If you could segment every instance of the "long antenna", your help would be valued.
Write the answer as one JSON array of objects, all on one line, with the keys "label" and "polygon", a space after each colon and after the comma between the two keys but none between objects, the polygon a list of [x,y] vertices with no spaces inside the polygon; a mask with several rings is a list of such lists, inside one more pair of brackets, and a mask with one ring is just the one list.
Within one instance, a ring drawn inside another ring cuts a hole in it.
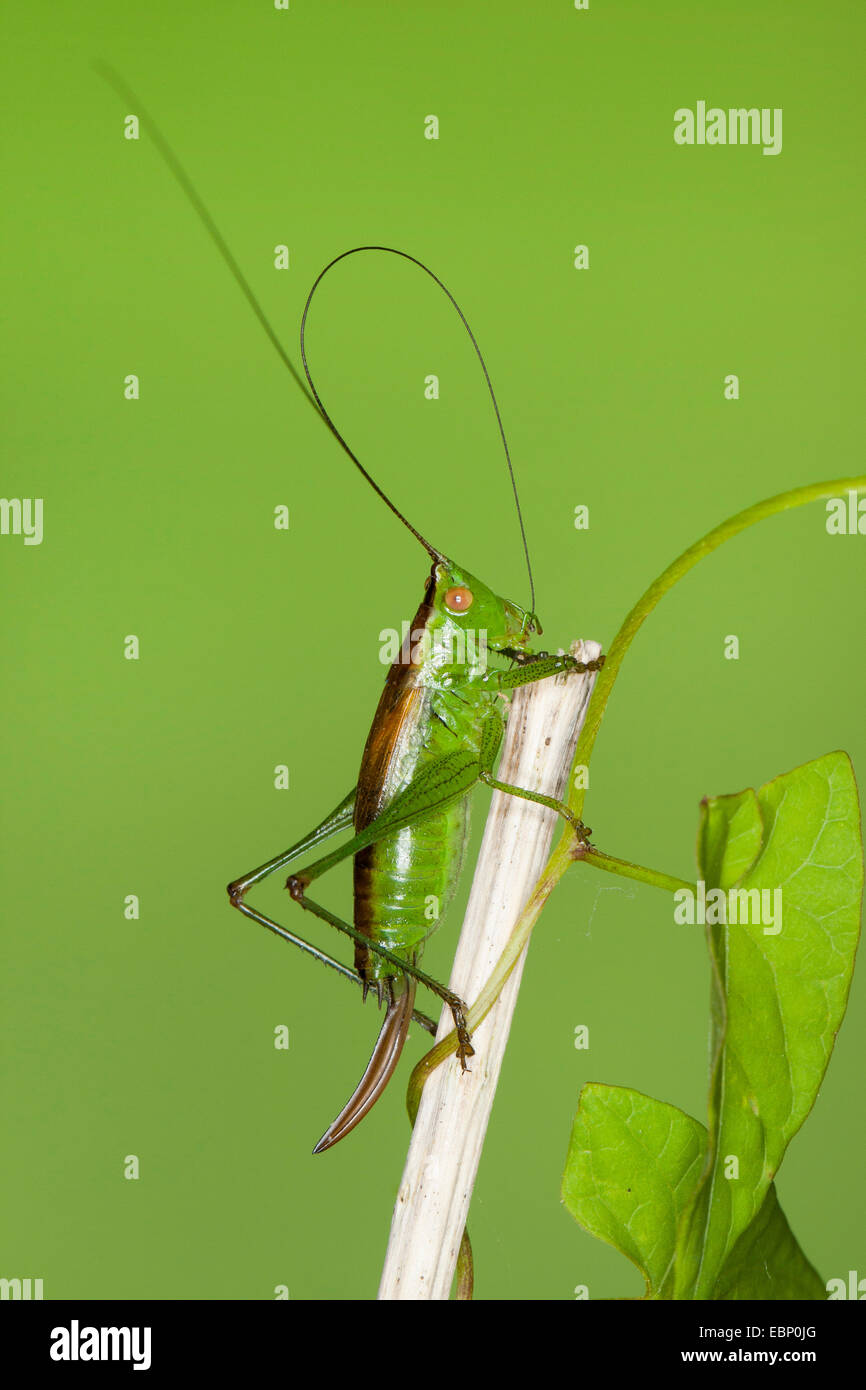
[{"label": "long antenna", "polygon": [[312,407],[317,409],[302,378],[284,348],[277,334],[209,211],[173,150],[155,121],[134,91],[114,69],[100,59],[93,62],[93,67],[117,93],[143,119],[158,151],[194,209],[283,363]]},{"label": "long antenna", "polygon": [[320,282],[331,268],[346,257],[367,251],[380,251],[402,257],[419,267],[438,285],[456,310],[468,334],[483,371],[494,409],[504,450],[516,506],[529,579],[531,596],[530,612],[535,610],[534,584],[524,524],[514,472],[498,404],[484,359],[468,322],[456,300],[444,284],[424,263],[407,253],[390,247],[366,246],[353,248],[337,256],[322,270],[311,288],[304,307],[301,325],[301,354],[309,391],[284,347],[262,306],[209,211],[180,161],[154,119],[136,93],[109,64],[97,59],[93,64],[94,70],[143,118],[158,151],[195,211],[282,362],[308,401],[323,419],[341,446],[372,488],[436,561],[445,559],[403,515],[358,459],[330,417],[314,385],[305,354],[304,338],[307,316],[313,296]]},{"label": "long antenna", "polygon": [[482,369],[492,402],[506,459],[516,507],[530,584],[530,611],[534,613],[535,601],[534,584],[523,517],[512,462],[497,400],[483,355],[470,325],[454,296],[440,278],[424,263],[410,254],[396,248],[378,245],[367,245],[353,248],[343,252],[331,260],[318,275],[307,297],[302,316],[300,335],[301,358],[308,384],[323,417],[331,430],[375,490],[433,555],[433,550],[386,496],[358,461],[331,419],[314,384],[308,365],[305,349],[305,329],[308,312],[315,292],[324,277],[336,264],[350,256],[365,252],[377,251],[398,256],[412,263],[426,273],[444,293],[456,311],[469,337]]}]

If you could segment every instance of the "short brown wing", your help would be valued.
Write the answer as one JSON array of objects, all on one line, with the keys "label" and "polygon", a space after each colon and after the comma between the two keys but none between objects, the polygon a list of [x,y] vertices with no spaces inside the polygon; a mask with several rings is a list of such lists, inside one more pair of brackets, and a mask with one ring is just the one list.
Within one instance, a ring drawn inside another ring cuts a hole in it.
[{"label": "short brown wing", "polygon": [[420,718],[425,692],[417,683],[417,667],[395,664],[390,669],[365,747],[358,779],[354,817],[355,831],[361,830],[371,823],[396,790],[390,781],[398,743],[404,745],[409,726]]}]

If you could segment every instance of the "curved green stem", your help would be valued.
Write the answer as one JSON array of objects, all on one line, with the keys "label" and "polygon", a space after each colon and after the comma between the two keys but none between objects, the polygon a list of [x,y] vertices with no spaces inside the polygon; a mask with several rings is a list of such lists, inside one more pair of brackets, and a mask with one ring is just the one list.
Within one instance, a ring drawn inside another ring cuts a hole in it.
[{"label": "curved green stem", "polygon": [[625,618],[606,656],[605,664],[597,679],[576,750],[570,781],[572,790],[568,805],[580,818],[586,789],[574,786],[574,769],[587,766],[610,694],[629,646],[643,623],[666,592],[702,558],[751,525],[777,513],[800,506],[821,498],[839,495],[848,490],[866,491],[866,475],[820,482],[783,492],[743,510],[719,525],[681,554],[650,586]]}]

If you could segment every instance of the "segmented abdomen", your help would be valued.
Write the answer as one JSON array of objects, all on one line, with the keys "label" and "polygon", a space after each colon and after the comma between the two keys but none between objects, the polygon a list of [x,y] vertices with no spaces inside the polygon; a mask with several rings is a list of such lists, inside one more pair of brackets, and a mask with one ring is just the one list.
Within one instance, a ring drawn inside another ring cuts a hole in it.
[{"label": "segmented abdomen", "polygon": [[[465,796],[447,808],[427,816],[361,851],[354,859],[355,927],[405,959],[419,953],[429,934],[435,930],[455,892],[464,858],[469,826],[470,798]],[[356,947],[356,967],[370,980],[383,979],[398,972],[396,967],[360,946]]]}]

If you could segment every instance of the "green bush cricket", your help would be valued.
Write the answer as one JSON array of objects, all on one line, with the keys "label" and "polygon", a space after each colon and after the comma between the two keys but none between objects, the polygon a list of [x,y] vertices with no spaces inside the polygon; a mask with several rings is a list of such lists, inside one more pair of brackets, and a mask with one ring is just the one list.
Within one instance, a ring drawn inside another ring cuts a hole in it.
[{"label": "green bush cricket", "polygon": [[[139,113],[157,148],[186,195],[283,362],[363,477],[427,552],[432,564],[425,581],[423,600],[388,674],[366,743],[356,784],[328,816],[293,846],[228,884],[229,901],[243,914],[361,985],[365,999],[371,987],[386,1011],[379,1036],[359,1085],[313,1151],[321,1153],[349,1133],[370,1110],[395,1070],[413,1017],[432,1033],[436,1025],[414,1009],[417,984],[422,983],[449,1005],[454,1019],[461,1065],[473,1054],[464,1001],[417,966],[426,941],[438,925],[456,889],[465,855],[471,793],[478,783],[550,807],[569,822],[578,841],[588,845],[590,830],[559,800],[497,781],[495,769],[507,713],[502,697],[518,687],[566,672],[597,671],[605,657],[584,663],[570,656],[531,651],[529,641],[542,630],[534,611],[534,588],[514,475],[497,401],[479,346],[455,298],[439,278],[417,258],[389,246],[360,246],[344,252],[326,265],[311,287],[302,315],[300,346],[306,386],[182,165],[136,96],[114,72],[99,64],[102,75]],[[304,333],[312,298],[325,275],[339,262],[366,251],[400,256],[425,272],[450,300],[469,336],[483,372],[496,415],[517,508],[530,582],[530,608],[525,610],[504,599],[426,540],[375,481],[335,426],[316,389],[306,357]],[[256,883],[285,868],[339,832],[353,831],[345,845],[289,875],[286,885],[294,902],[355,940],[354,971],[252,907],[245,896]],[[306,896],[308,886],[350,856],[354,859],[353,926]],[[508,667],[490,667],[488,653],[510,663]]]},{"label": "green bush cricket", "polygon": [[[343,847],[289,876],[286,886],[295,901],[355,940],[355,971],[366,995],[371,986],[386,1003],[385,1017],[374,1051],[357,1089],[314,1149],[319,1153],[349,1133],[375,1103],[396,1067],[413,1014],[416,987],[419,980],[450,1005],[458,1037],[458,1055],[463,1066],[473,1051],[466,1023],[464,1002],[417,967],[423,947],[454,895],[465,855],[471,792],[479,782],[555,809],[571,823],[579,839],[587,843],[590,831],[560,801],[497,781],[494,771],[506,719],[500,694],[563,672],[597,670],[604,658],[589,663],[528,649],[531,636],[542,631],[534,612],[506,601],[431,545],[379,488],[336,429],[312,381],[304,347],[304,329],[314,292],[328,270],[346,257],[370,250],[400,255],[417,265],[439,284],[459,314],[478,354],[502,430],[498,407],[479,348],[453,296],[431,271],[414,257],[388,247],[359,247],[343,253],[327,265],[313,284],[302,315],[301,354],[310,389],[325,422],[367,480],[433,559],[422,601],[396,660],[391,664],[362,757],[357,785],[311,833],[280,855],[228,885],[230,899],[245,915],[321,958],[320,952],[246,904],[245,894],[257,881],[286,867],[337,832],[353,828],[354,834]],[[354,858],[354,927],[305,896],[311,883],[350,855]],[[488,667],[488,651],[512,662],[511,669]]]}]

